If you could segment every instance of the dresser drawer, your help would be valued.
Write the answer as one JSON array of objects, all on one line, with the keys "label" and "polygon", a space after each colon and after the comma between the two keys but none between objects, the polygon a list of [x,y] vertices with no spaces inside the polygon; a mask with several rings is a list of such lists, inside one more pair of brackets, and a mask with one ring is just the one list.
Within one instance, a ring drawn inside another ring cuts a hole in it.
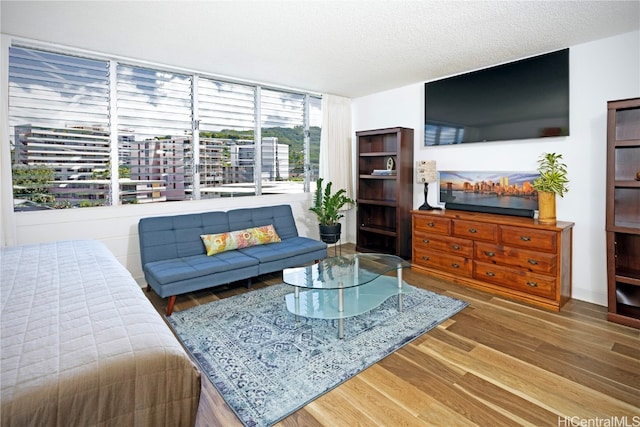
[{"label": "dresser drawer", "polygon": [[414,234],[414,245],[418,248],[429,252],[435,250],[468,257],[472,257],[473,253],[473,242],[469,240],[444,236],[435,234],[430,234],[416,231]]},{"label": "dresser drawer", "polygon": [[447,218],[442,218],[430,216],[415,215],[413,216],[414,226],[414,230],[419,231],[448,235],[451,233],[451,220]]},{"label": "dresser drawer", "polygon": [[414,249],[413,262],[418,265],[425,267],[448,272],[461,276],[472,277],[472,263],[471,259],[460,256],[451,255],[444,253],[432,251],[427,251],[416,246]]},{"label": "dresser drawer", "polygon": [[496,224],[478,222],[455,219],[454,218],[452,228],[452,234],[457,237],[468,238],[468,239],[479,240],[497,243],[498,229],[498,225]]},{"label": "dresser drawer", "polygon": [[500,242],[506,246],[514,246],[527,249],[532,249],[555,253],[557,252],[557,245],[556,243],[557,233],[545,230],[538,230],[530,228],[524,228],[500,225]]},{"label": "dresser drawer", "polygon": [[534,273],[530,273],[520,270],[512,269],[512,268],[474,261],[474,278],[482,281],[499,285],[511,289],[546,298],[555,298],[556,283],[554,278]]},{"label": "dresser drawer", "polygon": [[556,255],[547,253],[530,251],[506,246],[495,245],[477,242],[475,245],[475,259],[479,261],[495,264],[516,267],[527,271],[555,276],[557,272],[557,265],[558,261]]}]

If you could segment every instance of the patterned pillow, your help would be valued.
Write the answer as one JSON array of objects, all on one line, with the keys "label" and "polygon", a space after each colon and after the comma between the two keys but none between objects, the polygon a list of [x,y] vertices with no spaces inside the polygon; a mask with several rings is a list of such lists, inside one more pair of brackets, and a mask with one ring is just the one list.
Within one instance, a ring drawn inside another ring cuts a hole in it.
[{"label": "patterned pillow", "polygon": [[208,235],[202,235],[200,236],[206,248],[208,256],[230,250],[239,249],[252,246],[280,242],[281,240],[272,224],[267,226],[257,227],[234,231]]}]

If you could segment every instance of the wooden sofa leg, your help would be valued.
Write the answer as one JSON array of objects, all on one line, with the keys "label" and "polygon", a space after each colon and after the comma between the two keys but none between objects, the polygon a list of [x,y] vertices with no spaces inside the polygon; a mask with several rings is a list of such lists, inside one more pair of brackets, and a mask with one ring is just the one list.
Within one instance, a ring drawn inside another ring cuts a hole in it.
[{"label": "wooden sofa leg", "polygon": [[246,287],[248,289],[250,289],[252,285],[252,278],[248,278],[247,280]]},{"label": "wooden sofa leg", "polygon": [[146,287],[146,292],[150,292],[152,288],[151,287],[148,283]]},{"label": "wooden sofa leg", "polygon": [[171,316],[174,306],[176,299],[176,295],[174,295],[169,297],[168,303],[167,307],[166,316]]}]

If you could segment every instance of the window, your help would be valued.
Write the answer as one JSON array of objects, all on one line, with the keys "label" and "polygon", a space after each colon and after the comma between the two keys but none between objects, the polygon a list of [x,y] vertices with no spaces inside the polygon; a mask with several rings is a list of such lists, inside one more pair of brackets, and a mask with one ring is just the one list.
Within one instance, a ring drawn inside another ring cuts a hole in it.
[{"label": "window", "polygon": [[12,46],[9,57],[9,106],[15,211],[135,203],[161,202],[206,198],[310,191],[309,180],[317,178],[321,117],[321,101],[319,97],[255,85],[217,80],[203,75],[136,66],[115,60],[101,60],[23,47]]},{"label": "window", "polygon": [[305,191],[309,191],[309,186],[311,182],[315,183],[318,179],[319,175],[319,167],[320,147],[322,120],[322,102],[321,98],[315,97],[308,97],[309,103],[307,110],[309,113],[309,118],[308,122],[309,126],[309,143],[305,145],[305,159]]},{"label": "window", "polygon": [[188,200],[193,197],[193,159],[191,146],[192,114],[191,76],[188,76],[121,64],[117,65],[117,103],[118,145],[120,196],[121,203],[137,203]]},{"label": "window", "polygon": [[263,193],[300,192],[304,183],[298,177],[303,176],[304,170],[304,135],[305,95],[296,94],[273,90],[262,90],[260,100],[261,126],[262,148],[261,146],[262,181],[266,183],[263,187]]},{"label": "window", "polygon": [[256,104],[256,87],[240,84],[217,81],[205,78],[198,78],[198,101],[197,106],[199,129],[199,150],[200,194],[202,198],[250,195],[255,195],[254,170],[254,143]]},{"label": "window", "polygon": [[109,105],[109,70],[107,62],[22,48],[11,47],[9,51],[9,103],[14,192],[16,210],[109,204],[109,181],[96,175],[97,171],[104,170],[108,167],[110,156]]}]

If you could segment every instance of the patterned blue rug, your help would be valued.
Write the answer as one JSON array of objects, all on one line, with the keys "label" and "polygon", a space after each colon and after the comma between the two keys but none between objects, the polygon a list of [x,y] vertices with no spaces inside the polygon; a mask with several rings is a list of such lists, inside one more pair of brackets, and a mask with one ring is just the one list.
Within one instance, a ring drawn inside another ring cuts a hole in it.
[{"label": "patterned blue rug", "polygon": [[285,306],[284,296],[293,291],[289,285],[279,284],[174,313],[167,319],[179,337],[232,409],[246,426],[267,426],[272,425],[436,326],[464,308],[468,303],[417,288],[403,296],[403,312],[398,313],[397,297],[390,298],[379,307],[365,314],[344,319],[344,339],[337,339],[337,320],[310,319],[301,317],[298,323]]}]

